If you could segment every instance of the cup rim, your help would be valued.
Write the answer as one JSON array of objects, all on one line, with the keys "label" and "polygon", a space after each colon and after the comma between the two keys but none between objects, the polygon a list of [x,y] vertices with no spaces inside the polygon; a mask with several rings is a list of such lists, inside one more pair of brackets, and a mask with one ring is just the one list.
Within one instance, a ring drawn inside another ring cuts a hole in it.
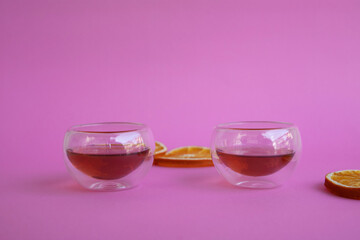
[{"label": "cup rim", "polygon": [[[147,125],[141,123],[129,122],[99,122],[97,123],[90,123],[74,125],[68,128],[67,132],[87,133],[96,134],[109,134],[118,133],[133,132],[145,129],[147,128]],[[123,125],[121,126],[128,125],[134,127],[132,128],[131,128],[123,130],[112,130],[86,130],[86,128],[89,128],[99,126],[105,126],[114,125]],[[80,129],[83,128],[83,130]]]},{"label": "cup rim", "polygon": [[276,130],[281,129],[285,129],[296,128],[295,124],[287,122],[273,121],[238,121],[234,122],[230,122],[218,124],[215,129],[232,130],[238,130],[257,131]]}]

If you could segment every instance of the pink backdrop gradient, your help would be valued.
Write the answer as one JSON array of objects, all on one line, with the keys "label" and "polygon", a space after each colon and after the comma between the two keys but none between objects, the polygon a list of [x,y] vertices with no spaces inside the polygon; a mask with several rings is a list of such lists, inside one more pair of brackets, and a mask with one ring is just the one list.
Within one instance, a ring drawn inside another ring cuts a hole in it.
[{"label": "pink backdrop gradient", "polygon": [[[262,239],[346,239],[360,234],[358,223],[360,212],[359,201],[341,198],[328,193],[322,186],[326,172],[344,169],[360,169],[359,135],[360,131],[360,1],[267,1],[263,0],[245,1],[65,1],[1,1],[0,3],[0,111],[1,115],[0,136],[0,239]],[[75,124],[108,121],[132,121],[146,123],[151,127],[157,140],[164,142],[170,148],[187,145],[209,145],[211,133],[215,124],[240,120],[270,120],[294,122],[300,127],[303,143],[302,158],[291,181],[281,188],[262,191],[238,189],[229,185],[219,176],[214,168],[190,169],[176,169],[153,167],[140,187],[127,191],[111,193],[96,193],[83,190],[72,180],[64,165],[62,149],[64,133],[68,127]]]}]

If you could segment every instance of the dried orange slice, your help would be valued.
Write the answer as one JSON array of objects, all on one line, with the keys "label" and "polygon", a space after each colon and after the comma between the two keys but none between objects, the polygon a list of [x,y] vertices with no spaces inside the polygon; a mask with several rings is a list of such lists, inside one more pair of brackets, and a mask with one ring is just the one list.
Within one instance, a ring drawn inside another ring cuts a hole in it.
[{"label": "dried orange slice", "polygon": [[326,175],[325,180],[325,185],[329,191],[335,194],[340,196],[349,198],[358,199],[360,200],[360,170],[342,170],[344,171],[339,171],[330,173]]},{"label": "dried orange slice", "polygon": [[211,158],[210,149],[206,147],[196,146],[185,146],[187,147],[182,147],[174,149],[168,152],[161,156],[157,157],[155,155],[154,164],[156,165],[170,167],[198,167],[213,166]]},{"label": "dried orange slice", "polygon": [[167,150],[167,148],[163,143],[156,141],[155,144],[155,150],[154,157],[156,157],[161,156],[165,154]]}]

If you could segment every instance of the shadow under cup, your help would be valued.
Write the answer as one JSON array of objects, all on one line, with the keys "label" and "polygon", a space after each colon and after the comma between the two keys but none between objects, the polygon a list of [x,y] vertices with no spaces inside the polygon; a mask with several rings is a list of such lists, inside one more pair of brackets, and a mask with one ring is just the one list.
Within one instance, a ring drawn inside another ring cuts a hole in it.
[{"label": "shadow under cup", "polygon": [[146,125],[135,123],[113,122],[115,123],[103,123],[80,125],[72,127],[66,132],[64,143],[64,152],[66,165],[69,171],[78,182],[87,189],[110,191],[126,189],[136,186],[146,174],[152,165],[155,145],[151,130]]},{"label": "shadow under cup", "polygon": [[216,127],[213,133],[211,147],[212,158],[217,171],[229,182],[233,185],[250,188],[271,188],[279,186],[288,180],[292,173],[300,156],[301,148],[301,141],[300,134],[297,127],[290,123],[255,121],[250,122],[238,122],[221,124]]}]

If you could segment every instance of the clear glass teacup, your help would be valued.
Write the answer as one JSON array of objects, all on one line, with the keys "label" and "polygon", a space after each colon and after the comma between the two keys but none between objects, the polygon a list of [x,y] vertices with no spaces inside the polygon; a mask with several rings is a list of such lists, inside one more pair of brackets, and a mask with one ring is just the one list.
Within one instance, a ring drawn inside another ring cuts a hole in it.
[{"label": "clear glass teacup", "polygon": [[221,124],[216,127],[213,133],[211,145],[211,151],[213,162],[218,172],[229,182],[233,185],[250,188],[273,188],[281,185],[289,179],[299,159],[301,148],[301,137],[298,129],[294,124],[279,122],[255,121],[246,121],[242,122],[236,122]]},{"label": "clear glass teacup", "polygon": [[106,123],[100,123],[79,125],[71,127],[66,133],[64,143],[65,162],[69,171],[78,182],[87,189],[95,190],[112,191],[126,189],[136,186],[144,177],[152,165],[153,161],[153,155],[155,148],[155,144],[152,132],[146,125],[137,123],[119,122],[110,122]]}]

